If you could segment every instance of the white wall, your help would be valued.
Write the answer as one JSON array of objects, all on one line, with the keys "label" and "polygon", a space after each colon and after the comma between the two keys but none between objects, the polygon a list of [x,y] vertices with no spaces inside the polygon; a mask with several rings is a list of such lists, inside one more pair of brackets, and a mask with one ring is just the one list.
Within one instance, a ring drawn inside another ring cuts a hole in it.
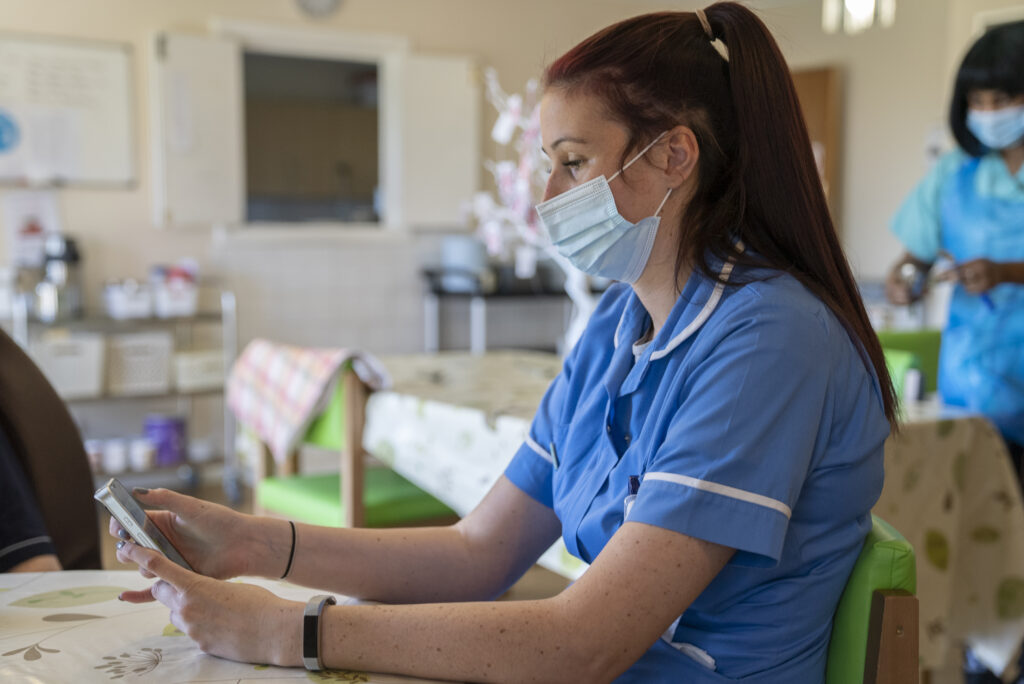
[{"label": "white wall", "polygon": [[[149,40],[159,29],[204,32],[210,17],[217,17],[403,35],[415,51],[470,55],[497,69],[507,90],[520,90],[527,79],[537,75],[544,63],[601,26],[645,8],[642,3],[602,0],[500,2],[496,0],[346,0],[339,12],[324,22],[306,19],[289,0],[0,0],[0,30],[126,42],[134,47],[136,142],[139,183],[131,190],[61,190],[59,194],[65,230],[81,240],[88,304],[97,307],[101,283],[107,278],[144,275],[148,264],[195,255],[208,272],[220,273],[238,295],[241,340],[261,335],[302,344],[358,345],[381,352],[413,351],[422,346],[422,318],[416,262],[417,249],[414,237],[353,239],[339,232],[269,236],[258,231],[241,231],[216,239],[208,229],[193,231],[159,231],[150,222],[149,89]],[[482,145],[484,158],[494,158],[499,152],[489,139]],[[487,105],[483,131],[488,133],[495,117]],[[0,237],[0,264],[8,257],[5,240]],[[434,177],[422,182],[444,182]]]},{"label": "white wall", "polygon": [[[103,279],[144,273],[148,264],[188,255],[199,257],[207,270],[220,272],[238,293],[242,340],[259,334],[305,344],[354,344],[387,353],[420,349],[422,324],[416,271],[417,247],[414,238],[352,240],[339,233],[271,237],[249,233],[216,240],[209,231],[159,231],[150,224],[148,44],[154,32],[166,29],[204,31],[211,16],[407,35],[415,51],[471,54],[498,70],[506,90],[517,90],[546,63],[595,30],[617,19],[666,5],[643,0],[345,0],[340,11],[324,23],[304,19],[291,0],[0,0],[0,30],[129,42],[135,48],[138,185],[132,190],[61,190],[60,199],[66,231],[82,239],[88,300],[95,306]],[[820,31],[820,0],[762,0],[756,4],[794,66],[839,65],[845,74],[841,226],[854,266],[862,276],[880,277],[900,248],[886,230],[889,217],[924,170],[924,143],[929,129],[942,126],[951,71],[969,37],[970,15],[979,10],[1020,4],[1003,0],[899,0],[896,26],[888,30],[874,28],[859,36],[827,36]],[[487,138],[482,147],[484,158],[494,158],[500,151]],[[671,7],[686,10],[705,3],[680,0]],[[495,117],[485,104],[485,136]],[[0,237],[0,263],[8,249]]]}]

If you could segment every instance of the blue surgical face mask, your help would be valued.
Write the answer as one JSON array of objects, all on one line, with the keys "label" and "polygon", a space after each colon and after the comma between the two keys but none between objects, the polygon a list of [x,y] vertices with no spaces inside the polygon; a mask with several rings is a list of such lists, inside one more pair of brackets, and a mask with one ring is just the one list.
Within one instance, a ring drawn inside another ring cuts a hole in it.
[{"label": "blue surgical face mask", "polygon": [[670,188],[653,215],[633,224],[619,214],[609,183],[645,154],[665,134],[662,133],[609,179],[599,176],[538,205],[536,210],[556,249],[577,268],[587,274],[633,284],[640,277],[648,261],[660,221],[658,215],[671,193]]},{"label": "blue surgical face mask", "polygon": [[1002,150],[1013,146],[1024,138],[1024,105],[1017,105],[991,110],[977,110],[969,109],[966,118],[966,127],[984,146],[992,150]]}]

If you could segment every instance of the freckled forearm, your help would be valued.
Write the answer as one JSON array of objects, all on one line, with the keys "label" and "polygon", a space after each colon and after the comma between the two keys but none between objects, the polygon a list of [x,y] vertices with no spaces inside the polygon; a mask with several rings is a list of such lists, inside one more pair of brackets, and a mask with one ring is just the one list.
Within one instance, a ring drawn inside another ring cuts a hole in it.
[{"label": "freckled forearm", "polygon": [[570,626],[556,598],[536,601],[434,604],[391,606],[337,606],[324,611],[323,658],[326,666],[463,681],[499,682],[600,681],[602,666],[588,656],[584,633],[591,631],[585,626],[577,624]]}]

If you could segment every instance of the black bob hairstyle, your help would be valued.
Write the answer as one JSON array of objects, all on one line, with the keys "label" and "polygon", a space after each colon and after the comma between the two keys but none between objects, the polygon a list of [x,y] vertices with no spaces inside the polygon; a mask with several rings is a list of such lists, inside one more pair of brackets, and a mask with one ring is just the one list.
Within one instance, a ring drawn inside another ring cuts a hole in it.
[{"label": "black bob hairstyle", "polygon": [[1024,20],[996,26],[986,31],[972,46],[965,56],[957,74],[949,115],[949,122],[955,138],[963,150],[976,158],[989,151],[966,127],[969,91],[977,89],[990,89],[1002,91],[1013,98],[1024,93]]}]

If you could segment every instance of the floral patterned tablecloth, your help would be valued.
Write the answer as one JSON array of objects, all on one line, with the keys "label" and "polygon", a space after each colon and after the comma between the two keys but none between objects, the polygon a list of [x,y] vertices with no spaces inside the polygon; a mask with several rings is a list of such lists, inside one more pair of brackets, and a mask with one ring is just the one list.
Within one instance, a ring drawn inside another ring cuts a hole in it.
[{"label": "floral patterned tablecloth", "polygon": [[938,668],[959,663],[961,644],[969,644],[980,659],[994,671],[1001,671],[1013,660],[1024,636],[1024,512],[1019,485],[1003,440],[990,422],[982,417],[930,403],[908,407],[902,431],[887,440],[885,454],[886,479],[883,494],[873,510],[906,535],[916,550],[921,639],[920,656],[923,667]]},{"label": "floral patterned tablecloth", "polygon": [[[0,682],[7,684],[24,683],[105,682],[198,682],[234,684],[248,682],[377,682],[391,684],[429,681],[398,676],[334,670],[314,673],[301,669],[239,663],[203,654],[192,641],[169,623],[167,608],[158,603],[132,604],[117,601],[117,596],[123,589],[140,589],[153,583],[133,571],[67,571],[48,573],[0,574]],[[317,592],[281,582],[246,578],[242,581],[260,585],[285,598],[304,601]]]},{"label": "floral patterned tablecloth", "polygon": [[[921,662],[925,668],[939,668],[958,661],[961,644],[967,641],[988,665],[998,671],[1011,661],[1024,632],[1024,508],[1003,442],[988,420],[931,404],[908,407],[902,431],[885,444],[886,483],[875,511],[907,536],[917,551],[921,628]],[[463,352],[383,358],[395,381],[393,391],[374,393],[368,405],[364,443],[369,451],[462,515],[471,510],[498,478],[522,442],[539,401],[561,366],[555,355],[524,352],[491,352],[477,357]],[[568,554],[560,540],[541,558],[541,564],[565,576],[576,579],[587,566]]]}]

